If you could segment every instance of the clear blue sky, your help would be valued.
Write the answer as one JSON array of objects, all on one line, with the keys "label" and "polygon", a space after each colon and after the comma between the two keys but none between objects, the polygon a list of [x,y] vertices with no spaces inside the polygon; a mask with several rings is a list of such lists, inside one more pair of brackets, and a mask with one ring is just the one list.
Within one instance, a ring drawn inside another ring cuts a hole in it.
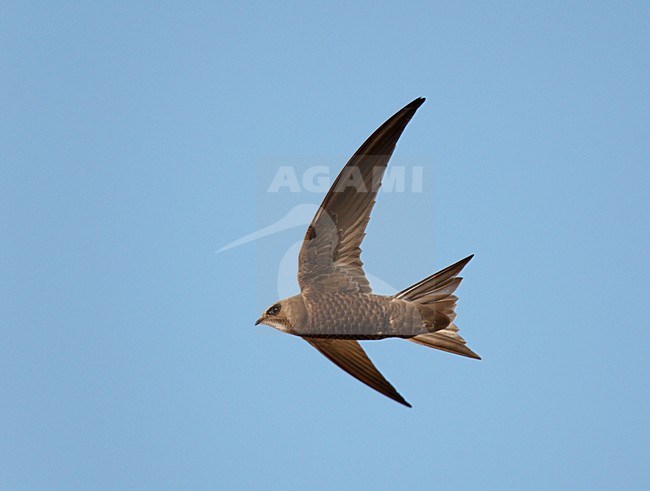
[{"label": "clear blue sky", "polygon": [[[646,2],[512,2],[491,3],[427,2],[241,3],[5,2],[0,14],[0,209],[1,239],[0,368],[0,488],[5,489],[434,489],[646,489],[650,487],[649,302],[650,8]],[[266,192],[279,165],[291,165],[299,178],[313,165],[331,166],[332,175],[383,120],[418,95],[428,97],[397,146],[395,164],[423,167],[422,192],[382,193],[367,234],[363,258],[371,275],[398,289],[474,252],[460,290],[459,327],[483,361],[468,360],[394,339],[367,345],[369,355],[414,407],[410,410],[380,396],[340,371],[301,340],[252,323],[276,298],[281,260],[305,233],[302,225],[218,254],[219,247],[281,219],[295,205],[320,203],[319,192]]]}]

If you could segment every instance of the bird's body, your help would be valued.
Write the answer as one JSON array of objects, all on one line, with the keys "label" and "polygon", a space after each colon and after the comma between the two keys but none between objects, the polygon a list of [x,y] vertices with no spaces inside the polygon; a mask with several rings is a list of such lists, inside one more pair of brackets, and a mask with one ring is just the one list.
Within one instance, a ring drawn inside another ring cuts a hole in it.
[{"label": "bird's body", "polygon": [[392,296],[374,295],[363,270],[360,247],[384,172],[397,142],[408,122],[425,100],[420,98],[405,106],[373,133],[348,162],[333,184],[307,230],[299,256],[298,280],[301,290],[300,294],[284,299],[272,305],[256,323],[262,323],[303,338],[338,366],[366,384],[402,404],[410,406],[376,368],[357,341],[390,338],[401,338],[430,347],[472,358],[480,358],[465,343],[454,323],[457,298],[453,293],[462,281],[458,274],[473,256],[468,257]]},{"label": "bird's body", "polygon": [[389,296],[378,295],[367,293],[360,294],[340,293],[316,293],[292,297],[297,309],[303,308],[304,312],[300,313],[301,321],[298,325],[290,327],[286,332],[302,337],[371,340],[393,337],[408,338],[429,332],[422,322],[421,314],[415,304]]}]

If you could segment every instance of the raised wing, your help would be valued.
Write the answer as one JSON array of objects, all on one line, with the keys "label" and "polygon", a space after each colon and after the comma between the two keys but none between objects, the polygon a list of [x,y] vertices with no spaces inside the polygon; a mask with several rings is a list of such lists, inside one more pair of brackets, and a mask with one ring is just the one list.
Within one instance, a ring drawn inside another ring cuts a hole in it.
[{"label": "raised wing", "polygon": [[362,382],[386,396],[408,407],[412,407],[382,375],[377,369],[356,340],[350,340],[315,338],[310,338],[303,338],[318,350],[322,354],[335,364]]},{"label": "raised wing", "polygon": [[384,172],[398,140],[414,113],[424,102],[425,98],[418,98],[399,111],[389,119],[369,137],[348,162],[337,177],[307,230],[299,256],[298,279],[301,290],[324,292],[371,293],[371,288],[363,270],[360,247]]}]

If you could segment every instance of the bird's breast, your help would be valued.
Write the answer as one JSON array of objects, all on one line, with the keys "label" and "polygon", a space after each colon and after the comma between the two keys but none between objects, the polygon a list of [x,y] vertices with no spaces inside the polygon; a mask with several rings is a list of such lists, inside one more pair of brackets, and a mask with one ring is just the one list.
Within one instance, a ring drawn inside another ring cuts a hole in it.
[{"label": "bird's breast", "polygon": [[304,336],[358,339],[379,339],[395,335],[390,332],[390,307],[391,297],[369,294],[320,293],[311,295],[305,296],[305,304],[307,312],[307,321],[296,334]]}]

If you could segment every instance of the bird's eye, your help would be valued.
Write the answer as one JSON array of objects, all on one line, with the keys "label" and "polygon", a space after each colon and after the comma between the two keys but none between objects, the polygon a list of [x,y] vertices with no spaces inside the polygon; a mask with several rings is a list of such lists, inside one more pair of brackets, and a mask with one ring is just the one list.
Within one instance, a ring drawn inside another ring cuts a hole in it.
[{"label": "bird's eye", "polygon": [[280,312],[281,306],[278,304],[276,304],[269,308],[266,313],[268,314],[266,315],[276,315]]}]

